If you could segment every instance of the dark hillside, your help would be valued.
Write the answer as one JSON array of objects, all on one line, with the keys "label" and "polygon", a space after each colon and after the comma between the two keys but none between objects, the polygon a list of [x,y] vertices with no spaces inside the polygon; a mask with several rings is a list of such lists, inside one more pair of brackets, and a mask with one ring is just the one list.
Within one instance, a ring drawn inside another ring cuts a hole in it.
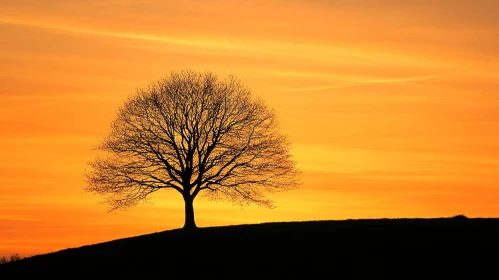
[{"label": "dark hillside", "polygon": [[405,279],[415,277],[426,279],[447,279],[458,276],[474,279],[499,279],[499,219],[470,219],[460,218],[421,219],[390,219],[273,223],[204,228],[190,232],[174,230],[107,242],[33,257],[0,266],[0,279],[2,275],[15,277],[32,276],[44,279],[59,277],[70,279],[86,276],[100,278],[105,275],[117,279],[142,278],[157,275],[153,278],[177,279],[183,277],[188,280],[200,275],[204,279],[229,278],[234,279],[258,277],[256,279],[315,278],[333,279],[337,276],[341,279],[370,277]]}]

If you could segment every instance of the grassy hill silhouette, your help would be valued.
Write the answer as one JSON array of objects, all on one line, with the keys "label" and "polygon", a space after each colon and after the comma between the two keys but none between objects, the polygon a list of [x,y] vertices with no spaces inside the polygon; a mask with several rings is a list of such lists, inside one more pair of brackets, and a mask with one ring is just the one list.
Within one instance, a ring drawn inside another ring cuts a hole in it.
[{"label": "grassy hill silhouette", "polygon": [[18,277],[35,276],[42,279],[60,277],[71,279],[85,276],[101,278],[108,276],[114,279],[144,279],[148,277],[174,279],[182,278],[193,279],[197,278],[210,279],[228,278],[235,279],[284,279],[288,278],[311,279],[319,277],[327,279],[371,278],[382,279],[391,278],[404,279],[418,277],[429,279],[446,279],[457,276],[466,276],[470,279],[499,279],[499,218],[477,218],[469,219],[463,216],[451,218],[419,219],[375,219],[332,221],[287,222],[202,228],[194,231],[172,230],[117,240],[35,256],[11,263],[0,265],[0,276]]}]

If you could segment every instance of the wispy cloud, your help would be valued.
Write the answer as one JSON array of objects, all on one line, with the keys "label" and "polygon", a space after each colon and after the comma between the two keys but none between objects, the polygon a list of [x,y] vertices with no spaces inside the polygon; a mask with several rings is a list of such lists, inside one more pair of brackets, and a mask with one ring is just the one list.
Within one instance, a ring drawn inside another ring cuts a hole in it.
[{"label": "wispy cloud", "polygon": [[19,25],[49,29],[78,33],[93,35],[104,36],[128,39],[133,39],[150,41],[197,47],[202,47],[222,49],[243,50],[249,51],[254,49],[245,45],[235,44],[228,42],[213,40],[200,40],[158,35],[133,33],[120,31],[102,30],[93,29],[62,24],[49,23],[40,21],[13,18],[9,17],[0,17],[0,23],[6,24]]},{"label": "wispy cloud", "polygon": [[298,43],[290,41],[249,38],[242,43],[229,39],[222,39],[223,35],[206,37],[202,38],[172,36],[131,32],[124,30],[111,30],[104,28],[93,28],[78,26],[74,23],[64,22],[58,22],[48,19],[31,19],[0,16],[0,23],[33,27],[81,34],[138,40],[146,42],[169,44],[184,47],[190,47],[227,54],[234,53],[260,57],[264,56],[274,58],[278,57],[307,59],[318,63],[340,65],[376,65],[380,63],[387,63],[399,65],[419,65],[433,68],[450,67],[459,67],[455,64],[416,56],[408,56],[402,53],[387,52],[382,50],[371,49],[367,52],[350,44],[328,44]]},{"label": "wispy cloud", "polygon": [[397,83],[402,83],[416,81],[420,81],[425,80],[442,78],[451,77],[451,75],[441,75],[437,76],[427,76],[411,77],[397,78],[375,79],[371,79],[359,80],[354,82],[346,83],[342,83],[327,85],[322,85],[306,87],[294,88],[288,91],[315,91],[332,89],[350,87],[359,86],[367,84],[374,84]]}]

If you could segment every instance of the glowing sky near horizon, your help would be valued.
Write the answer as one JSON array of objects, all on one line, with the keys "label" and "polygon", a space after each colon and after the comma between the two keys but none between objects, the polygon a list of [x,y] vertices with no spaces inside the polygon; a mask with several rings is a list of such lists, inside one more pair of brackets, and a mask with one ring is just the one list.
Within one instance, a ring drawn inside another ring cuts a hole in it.
[{"label": "glowing sky near horizon", "polygon": [[282,129],[293,143],[293,154],[303,172],[301,190],[273,195],[278,208],[273,210],[250,207],[242,210],[230,204],[211,203],[198,197],[195,203],[197,225],[204,226],[281,221],[392,217],[437,217],[463,214],[472,217],[498,217],[499,210],[499,2],[494,0],[340,0],[198,1],[64,0],[0,0],[0,256],[15,253],[30,255],[135,235],[182,227],[183,207],[180,195],[167,191],[153,197],[153,204],[140,206],[129,211],[108,214],[100,198],[84,192],[83,172],[96,153],[92,148],[106,132],[119,104],[138,87],[146,85],[177,69],[212,70],[221,76],[235,74],[272,108],[276,110]]}]

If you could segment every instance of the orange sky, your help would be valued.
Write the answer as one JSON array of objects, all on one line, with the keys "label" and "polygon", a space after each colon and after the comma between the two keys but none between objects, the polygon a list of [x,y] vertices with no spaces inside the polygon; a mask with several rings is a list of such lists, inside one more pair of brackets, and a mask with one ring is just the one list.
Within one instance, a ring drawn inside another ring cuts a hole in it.
[{"label": "orange sky", "polygon": [[119,104],[138,87],[161,78],[172,70],[188,67],[197,70],[210,70],[222,75],[235,74],[276,110],[283,130],[293,142],[293,153],[301,168],[303,185],[300,190],[274,195],[278,208],[273,210],[251,207],[243,209],[225,203],[210,203],[199,198],[195,202],[197,226],[221,225],[275,221],[391,217],[436,217],[463,214],[472,217],[499,217],[499,33],[499,3],[495,0],[386,0],[382,1],[362,0],[181,1],[83,0],[1,0],[0,5],[0,199],[0,256],[15,253],[29,255],[179,227],[183,224],[183,203],[179,194],[167,191],[155,196],[151,205],[140,206],[129,211],[107,214],[105,205],[97,204],[100,198],[84,192],[83,170],[96,153],[90,149],[107,130]]}]

